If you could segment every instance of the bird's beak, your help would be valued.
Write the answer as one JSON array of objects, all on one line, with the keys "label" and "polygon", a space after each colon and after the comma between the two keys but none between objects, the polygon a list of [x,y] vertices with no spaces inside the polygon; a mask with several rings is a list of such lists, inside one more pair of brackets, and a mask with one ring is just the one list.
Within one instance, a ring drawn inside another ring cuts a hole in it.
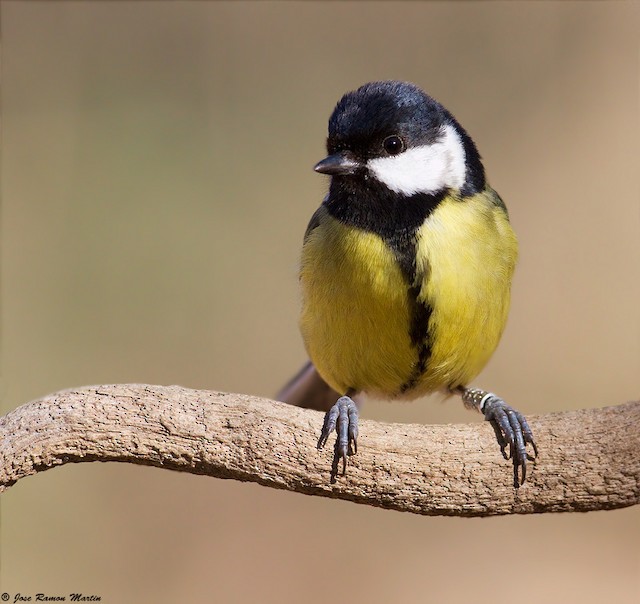
[{"label": "bird's beak", "polygon": [[362,164],[348,151],[343,151],[341,152],[330,155],[316,164],[313,169],[319,173],[335,176],[336,175],[345,175],[354,174],[358,168],[362,167]]}]

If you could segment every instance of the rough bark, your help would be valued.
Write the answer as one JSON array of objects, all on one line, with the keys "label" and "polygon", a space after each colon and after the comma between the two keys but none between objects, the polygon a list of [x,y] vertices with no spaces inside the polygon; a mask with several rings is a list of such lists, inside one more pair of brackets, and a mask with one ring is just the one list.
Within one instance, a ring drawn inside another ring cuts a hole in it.
[{"label": "rough bark", "polygon": [[119,461],[257,483],[268,486],[427,515],[482,516],[503,514],[601,510],[629,506],[640,502],[640,401],[611,407],[529,417],[541,453],[536,463],[530,465],[527,482],[519,489],[513,489],[511,463],[502,459],[489,423],[462,425],[385,424],[361,419],[358,455],[352,457],[346,475],[330,483],[332,446],[318,453],[315,447],[323,414],[247,395],[191,390],[176,386],[106,385],[63,391],[22,406],[0,419],[0,490],[5,490],[23,477],[70,462]]}]

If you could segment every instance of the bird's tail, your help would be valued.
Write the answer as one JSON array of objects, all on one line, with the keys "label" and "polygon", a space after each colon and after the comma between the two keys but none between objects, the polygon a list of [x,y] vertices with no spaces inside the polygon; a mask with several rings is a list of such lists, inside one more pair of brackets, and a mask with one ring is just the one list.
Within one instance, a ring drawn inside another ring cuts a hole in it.
[{"label": "bird's tail", "polygon": [[296,406],[323,411],[328,411],[342,395],[331,388],[318,373],[312,363],[309,360],[302,368],[280,391],[275,398],[280,401]]}]

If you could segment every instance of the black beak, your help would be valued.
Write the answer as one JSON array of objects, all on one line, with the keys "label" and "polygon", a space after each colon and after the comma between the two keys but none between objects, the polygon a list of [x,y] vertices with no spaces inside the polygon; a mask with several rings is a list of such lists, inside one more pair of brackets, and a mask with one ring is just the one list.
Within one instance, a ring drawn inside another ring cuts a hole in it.
[{"label": "black beak", "polygon": [[358,168],[362,167],[362,164],[355,159],[351,153],[347,151],[340,152],[330,155],[316,164],[313,169],[319,173],[335,176],[336,175],[345,175],[354,174]]}]

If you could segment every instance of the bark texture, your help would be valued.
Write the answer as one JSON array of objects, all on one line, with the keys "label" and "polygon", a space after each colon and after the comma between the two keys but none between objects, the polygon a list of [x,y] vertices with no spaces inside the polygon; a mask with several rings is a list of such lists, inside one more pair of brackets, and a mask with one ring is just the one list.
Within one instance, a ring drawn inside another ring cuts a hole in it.
[{"label": "bark texture", "polygon": [[257,483],[268,486],[427,515],[484,516],[503,514],[601,510],[629,506],[640,502],[640,401],[617,406],[528,417],[541,453],[536,463],[530,463],[527,482],[519,490],[512,487],[512,464],[502,459],[489,423],[456,425],[385,424],[361,419],[358,455],[352,457],[346,476],[339,476],[334,485],[329,480],[333,451],[331,446],[318,453],[316,444],[323,417],[321,413],[247,395],[192,390],[176,386],[106,385],[63,391],[19,407],[0,419],[0,490],[5,490],[23,477],[71,462],[108,461],[125,462]]}]

